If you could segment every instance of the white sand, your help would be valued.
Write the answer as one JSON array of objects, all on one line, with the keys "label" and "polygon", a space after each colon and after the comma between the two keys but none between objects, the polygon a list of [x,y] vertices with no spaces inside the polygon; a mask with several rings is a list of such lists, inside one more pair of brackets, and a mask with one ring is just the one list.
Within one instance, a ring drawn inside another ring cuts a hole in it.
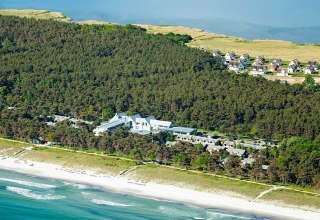
[{"label": "white sand", "polygon": [[0,169],[8,170],[32,175],[49,178],[97,186],[113,191],[125,193],[139,196],[148,197],[190,204],[194,204],[199,206],[203,206],[209,208],[220,208],[224,209],[235,210],[246,213],[256,213],[262,215],[272,216],[277,219],[297,219],[320,220],[320,213],[298,209],[280,207],[274,205],[249,201],[244,199],[236,198],[218,194],[201,192],[169,185],[150,183],[139,183],[123,177],[109,177],[104,175],[96,174],[84,171],[77,171],[73,169],[68,169],[55,165],[30,161],[21,160],[13,158],[0,158]]}]

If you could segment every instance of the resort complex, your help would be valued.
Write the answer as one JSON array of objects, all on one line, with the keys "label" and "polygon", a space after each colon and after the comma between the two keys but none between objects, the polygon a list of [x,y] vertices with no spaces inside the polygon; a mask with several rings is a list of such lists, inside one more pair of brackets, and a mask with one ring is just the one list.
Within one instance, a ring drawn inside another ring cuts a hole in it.
[{"label": "resort complex", "polygon": [[103,122],[100,126],[96,127],[94,130],[95,135],[98,136],[105,132],[110,132],[115,129],[121,127],[128,127],[132,133],[136,133],[138,134],[145,135],[153,133],[158,133],[162,131],[171,131],[175,134],[185,134],[189,135],[196,132],[196,129],[192,128],[180,127],[174,127],[172,122],[166,121],[157,120],[154,116],[150,116],[146,118],[142,117],[138,114],[128,117],[126,113],[115,114],[115,116],[107,122]]}]

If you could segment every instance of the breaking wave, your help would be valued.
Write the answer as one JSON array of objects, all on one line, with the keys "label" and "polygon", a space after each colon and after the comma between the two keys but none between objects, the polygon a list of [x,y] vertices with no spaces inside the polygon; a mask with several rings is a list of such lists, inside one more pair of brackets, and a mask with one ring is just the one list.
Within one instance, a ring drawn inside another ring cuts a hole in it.
[{"label": "breaking wave", "polygon": [[210,219],[227,219],[225,218],[232,219],[244,219],[251,220],[252,218],[242,216],[238,216],[230,214],[226,214],[217,212],[211,212],[207,211],[207,214]]},{"label": "breaking wave", "polygon": [[7,186],[6,188],[7,190],[15,193],[19,195],[25,196],[25,197],[34,199],[39,200],[55,200],[67,198],[65,196],[49,194],[35,193],[31,190],[22,188]]},{"label": "breaking wave", "polygon": [[16,183],[20,185],[28,186],[44,189],[51,189],[56,187],[57,186],[46,184],[38,183],[34,182],[30,182],[26,181],[13,179],[5,178],[0,178],[0,181],[10,182],[12,183]]},{"label": "breaking wave", "polygon": [[133,205],[131,205],[125,204],[113,202],[112,201],[100,200],[96,199],[92,199],[91,201],[96,204],[101,205],[111,206],[118,207],[129,207]]},{"label": "breaking wave", "polygon": [[63,182],[65,185],[75,187],[79,189],[87,189],[88,187],[88,186],[80,184],[73,183],[69,182]]}]

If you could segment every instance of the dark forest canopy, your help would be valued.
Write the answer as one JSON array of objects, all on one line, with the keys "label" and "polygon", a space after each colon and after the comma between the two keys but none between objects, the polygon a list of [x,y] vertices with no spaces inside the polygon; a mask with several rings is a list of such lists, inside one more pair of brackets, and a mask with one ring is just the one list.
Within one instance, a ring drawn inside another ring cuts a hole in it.
[{"label": "dark forest canopy", "polygon": [[[194,127],[232,133],[279,139],[291,136],[301,136],[312,139],[320,138],[320,93],[316,88],[299,85],[291,86],[269,81],[262,78],[228,73],[222,65],[208,53],[187,47],[163,35],[149,35],[143,29],[132,26],[102,25],[82,25],[44,20],[36,20],[1,16],[0,21],[0,119],[2,134],[18,136],[25,134],[37,136],[39,129],[46,126],[40,115],[64,114],[89,119],[101,117],[105,111],[119,112],[124,111],[146,115],[153,115],[160,119],[173,121],[178,125]],[[15,106],[17,111],[7,110],[8,106]]]}]

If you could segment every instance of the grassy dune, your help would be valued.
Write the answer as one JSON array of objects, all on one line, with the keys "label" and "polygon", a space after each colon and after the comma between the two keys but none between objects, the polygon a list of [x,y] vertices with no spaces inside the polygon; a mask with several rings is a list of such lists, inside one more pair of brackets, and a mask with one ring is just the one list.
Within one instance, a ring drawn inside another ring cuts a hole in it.
[{"label": "grassy dune", "polygon": [[[94,171],[99,173],[117,175],[122,171],[127,169],[135,165],[135,163],[130,161],[122,160],[115,158],[106,157],[102,156],[85,154],[51,148],[42,148],[36,147],[32,149],[34,150],[24,152],[17,158],[27,159],[39,162],[44,162],[48,163],[57,164],[65,167],[77,169],[85,169]],[[10,141],[0,140],[0,155],[7,156],[11,156],[15,153],[19,151],[24,147],[32,146],[28,144],[22,144]]]},{"label": "grassy dune", "polygon": [[164,26],[142,25],[138,25],[146,29],[150,33],[155,33],[153,34],[161,33],[165,34],[170,32],[182,34],[187,34],[193,36],[193,41],[189,43],[189,47],[199,47],[211,51],[218,49],[225,53],[230,51],[234,51],[237,54],[249,53],[252,56],[264,55],[268,58],[282,58],[282,60],[291,60],[296,58],[302,61],[302,62],[306,62],[313,59],[320,60],[320,45],[305,44],[301,45],[286,41],[268,40],[259,40],[247,41],[241,38],[228,36],[205,32],[203,30],[184,27],[178,26]]},{"label": "grassy dune", "polygon": [[251,183],[218,177],[201,174],[194,173],[186,171],[172,169],[155,165],[148,165],[144,166],[141,166],[132,173],[130,177],[144,181],[150,181],[162,184],[170,184],[182,187],[186,187],[201,191],[222,193],[240,197],[245,197],[248,199],[252,199],[259,195],[259,193],[269,189],[269,186],[259,185]]},{"label": "grassy dune", "polygon": [[13,9],[11,10],[0,10],[0,15],[13,16],[24,17],[28,18],[43,19],[52,19],[57,21],[66,22],[70,22],[71,20],[72,19],[65,17],[63,13],[57,12],[51,12],[47,10],[17,10]]}]

